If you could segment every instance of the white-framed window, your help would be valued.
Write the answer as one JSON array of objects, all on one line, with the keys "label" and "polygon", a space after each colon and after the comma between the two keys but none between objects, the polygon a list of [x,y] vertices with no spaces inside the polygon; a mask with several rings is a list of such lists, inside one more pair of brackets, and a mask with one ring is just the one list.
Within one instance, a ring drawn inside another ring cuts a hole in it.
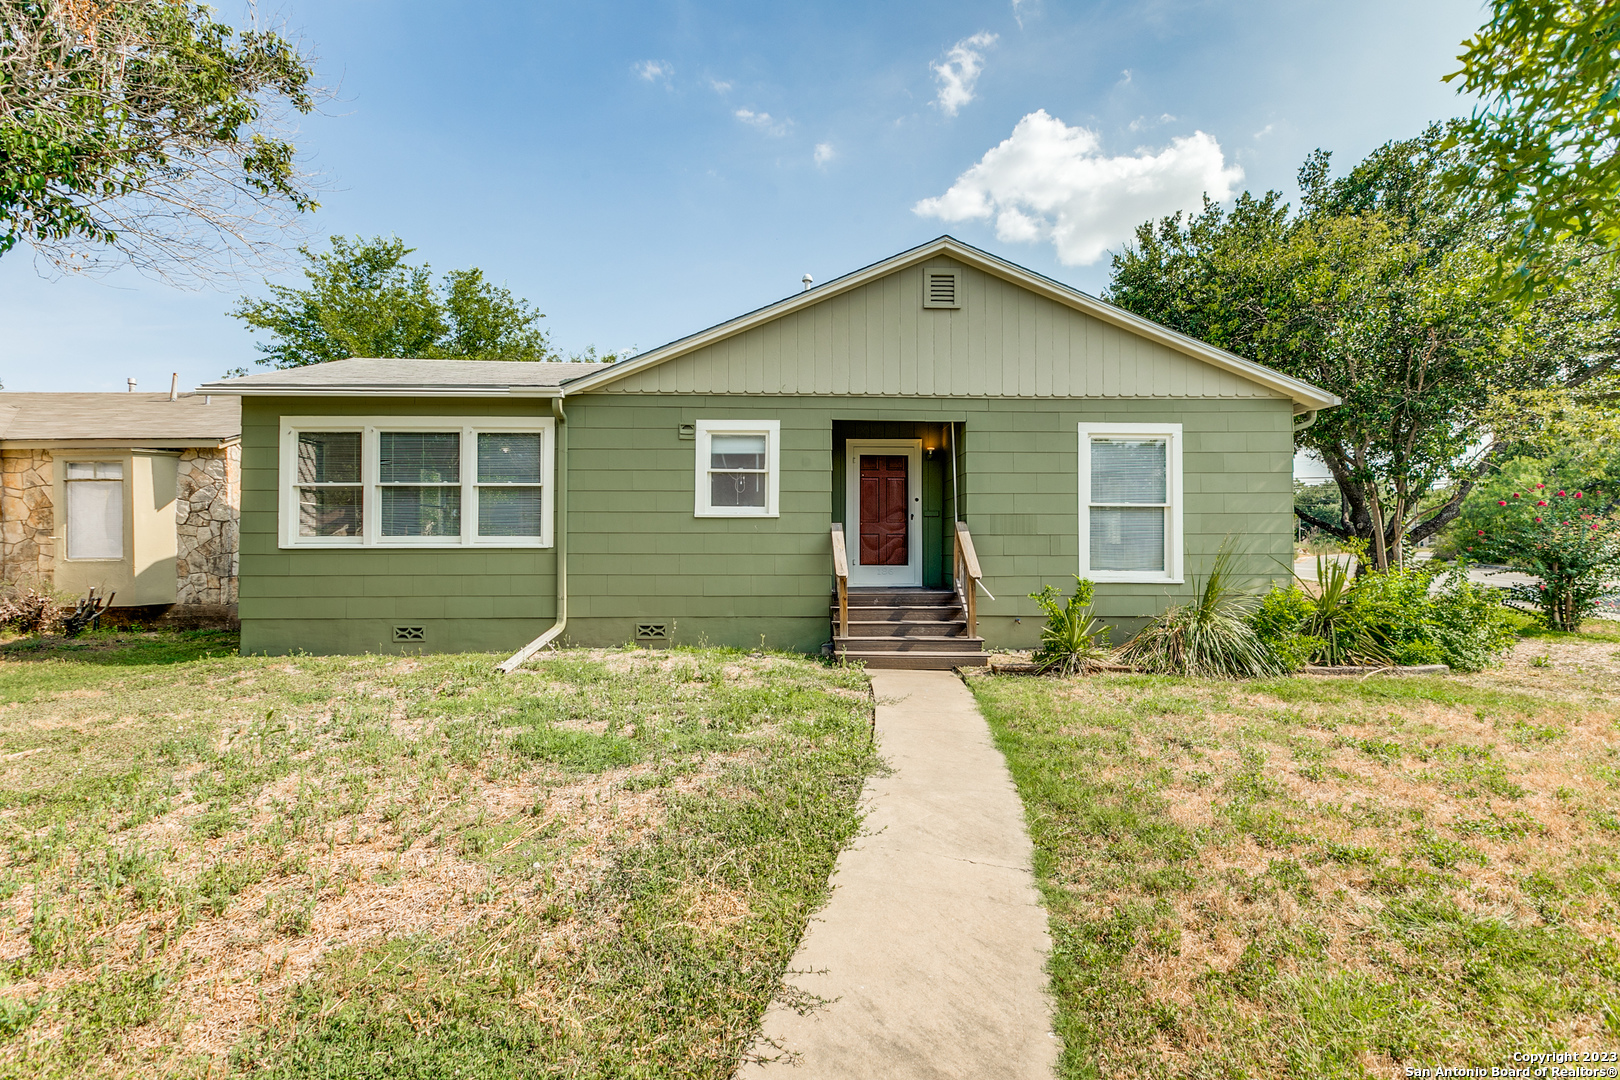
[{"label": "white-framed window", "polygon": [[122,560],[124,555],[124,467],[121,461],[71,461],[65,462],[64,479],[66,502],[65,526],[66,538],[66,558],[72,560]]},{"label": "white-framed window", "polygon": [[696,427],[695,517],[779,517],[780,460],[780,422],[773,420],[697,420]]},{"label": "white-framed window", "polygon": [[1179,583],[1182,579],[1182,429],[1180,424],[1079,424],[1079,544],[1081,576],[1100,582],[1142,582]]},{"label": "white-framed window", "polygon": [[551,547],[555,421],[551,418],[431,417],[283,417],[280,462],[280,543],[282,547]]}]

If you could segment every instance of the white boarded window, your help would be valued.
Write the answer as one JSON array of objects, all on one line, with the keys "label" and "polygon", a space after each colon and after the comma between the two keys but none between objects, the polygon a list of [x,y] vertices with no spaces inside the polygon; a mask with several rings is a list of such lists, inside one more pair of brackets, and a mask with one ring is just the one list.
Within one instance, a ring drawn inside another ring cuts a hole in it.
[{"label": "white boarded window", "polygon": [[695,516],[736,517],[778,517],[779,475],[779,421],[698,420],[696,426]]},{"label": "white boarded window", "polygon": [[1080,575],[1099,581],[1177,582],[1181,580],[1181,425],[1080,424]]},{"label": "white boarded window", "polygon": [[67,558],[119,560],[124,556],[124,497],[123,464],[119,462],[96,461],[92,462],[68,462],[65,469]]},{"label": "white boarded window", "polygon": [[554,419],[370,417],[286,418],[282,433],[281,546],[552,547],[552,489]]}]

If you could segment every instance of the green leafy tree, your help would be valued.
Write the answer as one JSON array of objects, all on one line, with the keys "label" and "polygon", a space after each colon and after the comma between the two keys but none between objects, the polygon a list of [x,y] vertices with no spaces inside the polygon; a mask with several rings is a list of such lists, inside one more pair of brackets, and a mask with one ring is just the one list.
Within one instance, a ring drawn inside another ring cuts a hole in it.
[{"label": "green leafy tree", "polygon": [[1513,302],[1493,288],[1489,213],[1448,193],[1442,178],[1450,163],[1441,129],[1433,126],[1420,137],[1384,145],[1340,179],[1329,176],[1329,156],[1319,151],[1300,169],[1301,207],[1296,214],[1277,192],[1240,196],[1230,213],[1211,203],[1191,219],[1178,215],[1139,227],[1134,242],[1115,258],[1108,298],[1122,307],[1335,392],[1345,400],[1297,431],[1296,444],[1317,451],[1337,483],[1345,512],[1327,516],[1296,506],[1300,520],[1332,536],[1365,542],[1376,570],[1400,563],[1405,545],[1430,536],[1455,518],[1474,480],[1490,466],[1502,445],[1521,437],[1511,426],[1549,402],[1523,400],[1511,415],[1495,408],[1505,395],[1558,395],[1612,369],[1616,355],[1592,343],[1615,330],[1612,311],[1592,316],[1601,327],[1580,335],[1553,332],[1552,311]]},{"label": "green leafy tree", "polygon": [[1501,282],[1521,297],[1544,295],[1568,283],[1572,273],[1595,253],[1612,263],[1620,253],[1620,50],[1620,6],[1588,0],[1492,0],[1490,22],[1465,44],[1461,69],[1445,77],[1462,91],[1484,97],[1485,104],[1454,128],[1453,142],[1465,150],[1448,178],[1452,189],[1483,194],[1503,212],[1506,224],[1496,258]]},{"label": "green leafy tree", "polygon": [[558,359],[538,323],[544,316],[504,288],[489,283],[478,269],[450,271],[436,287],[428,265],[411,265],[406,258],[414,252],[397,237],[348,240],[334,235],[327,252],[298,248],[306,263],[304,288],[269,283],[271,298],[243,297],[230,314],[270,338],[258,344],[261,365],[288,368],[353,357],[410,357],[545,361]]},{"label": "green leafy tree", "polygon": [[288,117],[314,108],[311,62],[281,35],[256,29],[240,32],[215,20],[209,7],[170,0],[0,0],[0,255],[25,242],[64,270],[89,269],[109,260],[126,261],[170,277],[194,277],[219,260],[254,259],[275,249],[280,232],[291,218],[318,205],[297,170],[295,146],[280,133]]}]

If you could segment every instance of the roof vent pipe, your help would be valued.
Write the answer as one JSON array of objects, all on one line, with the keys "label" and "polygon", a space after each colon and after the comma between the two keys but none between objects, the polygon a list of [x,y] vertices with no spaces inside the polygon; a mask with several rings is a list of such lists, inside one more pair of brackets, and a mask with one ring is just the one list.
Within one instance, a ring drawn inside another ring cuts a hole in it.
[{"label": "roof vent pipe", "polygon": [[136,379],[132,377],[127,379],[128,392],[135,392],[137,384]]},{"label": "roof vent pipe", "polygon": [[809,291],[813,284],[813,277],[807,272],[801,279],[803,291]]},{"label": "roof vent pipe", "polygon": [[178,398],[178,372],[172,374],[169,401],[176,401]]}]

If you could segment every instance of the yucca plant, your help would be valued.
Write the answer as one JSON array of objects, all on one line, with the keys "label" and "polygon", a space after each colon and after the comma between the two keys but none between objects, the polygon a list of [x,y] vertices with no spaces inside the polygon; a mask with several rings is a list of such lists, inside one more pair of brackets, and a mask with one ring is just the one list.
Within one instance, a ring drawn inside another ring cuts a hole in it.
[{"label": "yucca plant", "polygon": [[1373,629],[1364,598],[1358,594],[1348,564],[1336,559],[1328,559],[1318,555],[1317,560],[1317,588],[1314,595],[1307,592],[1310,607],[1300,625],[1300,632],[1322,641],[1320,651],[1313,659],[1318,663],[1331,666],[1352,663],[1388,664],[1392,662],[1390,653]]},{"label": "yucca plant", "polygon": [[1029,595],[1048,615],[1047,621],[1042,631],[1041,646],[1032,659],[1043,673],[1053,673],[1065,677],[1083,673],[1089,668],[1105,660],[1109,651],[1108,640],[1109,630],[1090,615],[1095,590],[1091,581],[1076,576],[1076,592],[1066,599],[1051,585]]},{"label": "yucca plant", "polygon": [[1150,672],[1197,677],[1247,678],[1283,674],[1283,663],[1262,643],[1249,621],[1256,599],[1230,589],[1232,552],[1223,545],[1202,585],[1195,582],[1197,598],[1193,603],[1169,607],[1121,649],[1120,660]]}]

